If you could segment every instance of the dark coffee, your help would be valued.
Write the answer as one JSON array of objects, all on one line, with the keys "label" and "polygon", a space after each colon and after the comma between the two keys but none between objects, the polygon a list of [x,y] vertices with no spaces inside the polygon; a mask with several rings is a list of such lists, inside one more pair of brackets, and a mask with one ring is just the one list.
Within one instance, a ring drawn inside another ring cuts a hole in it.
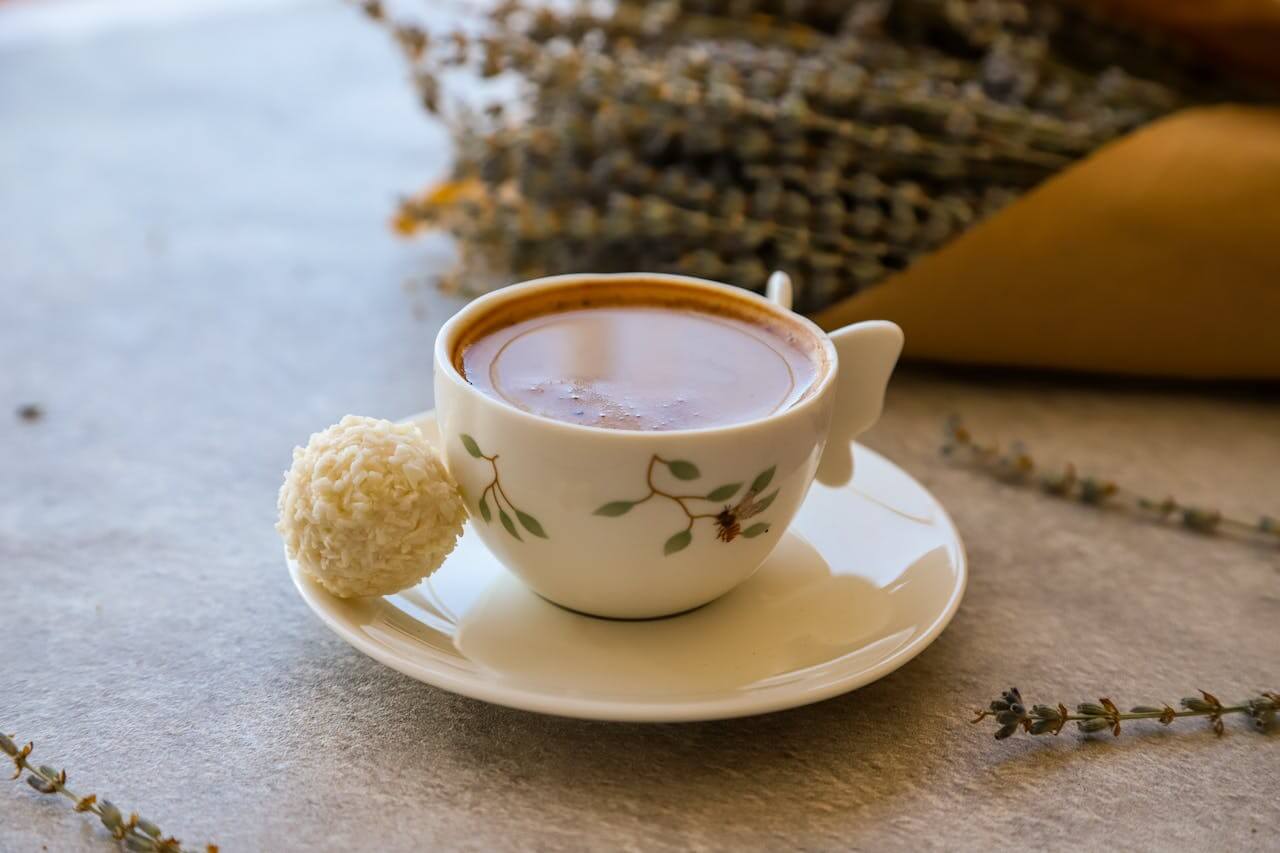
[{"label": "dark coffee", "polygon": [[467,330],[454,353],[455,366],[479,391],[530,413],[570,423],[618,429],[661,431],[721,426],[758,419],[787,408],[804,397],[824,370],[823,351],[815,334],[801,323],[784,319],[748,301],[684,286],[638,280],[571,286],[508,303]]}]

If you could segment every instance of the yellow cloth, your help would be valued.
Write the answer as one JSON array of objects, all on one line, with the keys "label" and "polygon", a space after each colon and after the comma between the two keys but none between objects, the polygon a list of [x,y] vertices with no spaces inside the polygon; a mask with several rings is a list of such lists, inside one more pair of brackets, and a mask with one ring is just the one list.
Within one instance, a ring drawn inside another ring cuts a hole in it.
[{"label": "yellow cloth", "polygon": [[906,332],[905,355],[926,360],[1191,378],[1280,378],[1280,109],[1227,106],[1187,110],[1167,117],[1099,150],[892,279],[821,312],[815,319],[827,329],[867,318],[895,320]]}]

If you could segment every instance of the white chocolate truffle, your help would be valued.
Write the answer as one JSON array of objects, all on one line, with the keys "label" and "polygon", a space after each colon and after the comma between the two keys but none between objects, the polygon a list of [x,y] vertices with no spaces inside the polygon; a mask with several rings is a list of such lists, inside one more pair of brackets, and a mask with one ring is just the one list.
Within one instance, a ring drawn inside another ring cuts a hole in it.
[{"label": "white chocolate truffle", "polygon": [[467,513],[457,486],[435,449],[416,426],[348,414],[337,424],[311,436],[306,447],[296,447],[278,499],[279,519],[277,526],[291,558],[296,560],[300,568],[333,594],[344,597],[385,595],[410,587],[435,571],[454,548]]}]

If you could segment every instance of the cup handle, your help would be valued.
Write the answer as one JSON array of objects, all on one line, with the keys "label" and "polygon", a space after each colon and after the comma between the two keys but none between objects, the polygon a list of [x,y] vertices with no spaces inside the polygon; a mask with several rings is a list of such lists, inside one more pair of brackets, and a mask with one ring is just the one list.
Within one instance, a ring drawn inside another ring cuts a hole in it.
[{"label": "cup handle", "polygon": [[767,299],[787,310],[791,310],[793,303],[793,291],[791,279],[788,274],[780,270],[772,273],[767,282],[765,295]]},{"label": "cup handle", "polygon": [[[830,333],[838,358],[835,394],[835,408],[825,449],[818,468],[817,479],[825,485],[842,485],[851,479],[853,471],[852,444],[855,437],[870,428],[880,416],[886,387],[902,349],[904,338],[901,328],[889,321],[866,321],[846,326]],[[766,297],[783,308],[791,309],[793,292],[790,277],[778,270],[768,279]]]}]

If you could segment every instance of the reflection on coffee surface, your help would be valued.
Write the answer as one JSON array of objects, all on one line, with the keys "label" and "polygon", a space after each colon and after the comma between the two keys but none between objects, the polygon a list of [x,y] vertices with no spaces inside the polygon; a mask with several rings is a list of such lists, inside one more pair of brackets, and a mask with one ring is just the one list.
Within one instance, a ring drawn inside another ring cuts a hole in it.
[{"label": "reflection on coffee surface", "polygon": [[557,297],[515,304],[464,338],[453,359],[467,381],[486,394],[525,411],[569,423],[619,429],[658,431],[712,427],[754,420],[785,409],[805,396],[821,372],[821,350],[812,333],[798,324],[784,322],[747,301],[667,287],[599,284]]}]

